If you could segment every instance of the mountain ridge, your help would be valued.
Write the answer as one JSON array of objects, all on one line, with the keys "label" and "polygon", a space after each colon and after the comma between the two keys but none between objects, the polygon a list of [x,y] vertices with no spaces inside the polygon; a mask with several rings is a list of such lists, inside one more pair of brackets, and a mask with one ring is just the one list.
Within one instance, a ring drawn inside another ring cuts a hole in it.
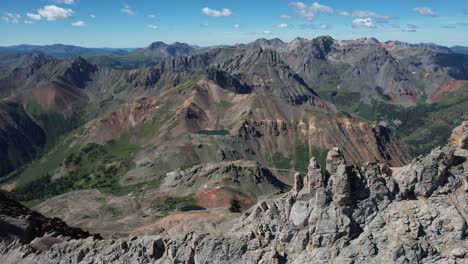
[{"label": "mountain ridge", "polygon": [[466,235],[468,212],[463,206],[468,201],[466,172],[468,152],[468,122],[464,122],[452,132],[448,145],[434,149],[426,156],[417,158],[404,167],[392,168],[377,162],[368,162],[361,165],[352,165],[345,160],[339,148],[328,150],[325,167],[327,173],[323,173],[316,159],[312,157],[306,174],[295,174],[292,190],[259,200],[251,209],[241,214],[236,222],[223,232],[217,233],[195,230],[182,232],[159,229],[153,234],[126,238],[64,240],[56,241],[54,246],[45,247],[18,241],[0,243],[1,260],[11,263],[34,263],[61,260],[73,264],[78,253],[78,261],[115,261],[124,263],[136,260],[141,263],[168,262],[208,262],[230,263],[234,262],[253,263],[340,262],[349,261],[406,263],[455,262],[464,261],[468,257]]}]

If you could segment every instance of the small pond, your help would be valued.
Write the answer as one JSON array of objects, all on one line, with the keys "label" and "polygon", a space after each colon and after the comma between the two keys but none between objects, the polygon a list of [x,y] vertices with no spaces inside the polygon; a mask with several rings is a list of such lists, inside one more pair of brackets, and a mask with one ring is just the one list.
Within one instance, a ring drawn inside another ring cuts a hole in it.
[{"label": "small pond", "polygon": [[178,211],[183,212],[194,211],[201,210],[205,210],[205,208],[195,205],[185,205],[180,207],[179,206]]}]

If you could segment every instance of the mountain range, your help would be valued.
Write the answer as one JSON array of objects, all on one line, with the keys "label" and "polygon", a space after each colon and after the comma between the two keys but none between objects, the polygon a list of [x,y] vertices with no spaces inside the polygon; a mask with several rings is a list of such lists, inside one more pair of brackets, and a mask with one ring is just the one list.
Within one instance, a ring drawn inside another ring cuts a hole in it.
[{"label": "mountain range", "polygon": [[456,46],[449,48],[455,53],[464,54],[468,54],[468,47],[460,46]]},{"label": "mountain range", "polygon": [[[287,43],[279,39],[259,39],[251,43],[228,46],[199,47],[183,43],[154,42],[147,47],[129,50],[97,49],[61,46],[20,46],[0,49],[0,186],[7,196],[37,210],[46,217],[58,217],[68,224],[109,238],[163,231],[175,233],[192,228],[213,232],[222,230],[259,202],[287,192],[298,183],[296,175],[309,173],[312,156],[325,177],[339,173],[330,167],[329,149],[340,148],[338,156],[350,164],[363,164],[370,161],[392,167],[414,164],[433,149],[446,143],[455,127],[468,118],[468,55],[434,44],[410,44],[398,41],[381,42],[374,38],[340,41],[327,35],[311,39],[297,38]],[[372,178],[366,168],[366,182],[354,172],[349,173],[363,194],[353,206],[365,206]],[[403,179],[398,186],[405,189],[389,191],[392,202],[400,191],[405,199],[425,196],[434,190],[418,192]],[[351,237],[368,222],[348,215],[342,221],[350,218],[362,225],[351,224]],[[329,190],[328,195],[335,201],[335,190]],[[322,235],[321,241],[338,241]],[[376,182],[388,179],[380,174]],[[446,184],[437,181],[437,188]],[[335,186],[332,180],[327,186]]]},{"label": "mountain range", "polygon": [[[145,224],[135,233],[130,236],[105,238],[68,225],[57,218],[48,218],[0,194],[0,212],[2,232],[0,236],[0,262],[5,263],[78,263],[83,262],[118,263],[343,263],[355,261],[365,263],[464,263],[467,258],[467,192],[468,122],[464,122],[454,130],[447,144],[431,151],[428,155],[419,157],[406,166],[395,168],[374,161],[361,164],[349,164],[339,148],[333,148],[327,154],[325,167],[321,168],[316,159],[312,157],[306,174],[295,173],[291,191],[280,191],[253,204],[245,197],[237,194],[227,211],[196,211],[192,205],[191,212],[180,212],[150,224]],[[272,187],[283,188],[266,169],[254,170],[251,164],[238,171],[238,163],[222,168],[216,167],[171,173],[163,186],[177,188],[171,191],[187,193],[188,184],[192,187],[207,177],[211,179],[221,172],[227,181],[236,175],[242,175],[237,183],[248,183],[249,178],[256,177],[256,184],[248,184],[258,194]],[[224,200],[208,200],[212,193],[207,193],[197,201],[204,206],[220,207]],[[37,208],[45,213],[52,214],[51,210],[77,203],[76,199],[63,204],[55,202],[47,211],[44,204]],[[95,212],[88,209],[76,213],[90,217]],[[242,206],[247,204],[250,208],[241,213]],[[94,194],[88,192],[83,198],[87,199]],[[170,180],[176,180],[184,185],[180,186]],[[122,199],[113,205],[126,202]]]}]

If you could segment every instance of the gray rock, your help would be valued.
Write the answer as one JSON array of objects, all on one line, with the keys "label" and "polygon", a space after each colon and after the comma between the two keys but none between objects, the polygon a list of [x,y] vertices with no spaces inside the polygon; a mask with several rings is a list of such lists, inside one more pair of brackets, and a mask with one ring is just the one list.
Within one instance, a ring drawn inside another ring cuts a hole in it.
[{"label": "gray rock", "polygon": [[334,148],[328,152],[327,157],[327,165],[326,167],[331,176],[329,177],[328,187],[333,195],[333,202],[340,206],[345,206],[351,204],[351,183],[349,175],[347,166],[342,153],[339,148]]},{"label": "gray rock", "polygon": [[[96,240],[92,238],[72,240],[55,241],[48,247],[38,251],[33,248],[33,244],[18,241],[0,242],[0,263],[208,263],[468,263],[467,216],[466,206],[468,197],[462,180],[467,178],[468,160],[455,155],[453,145],[435,150],[427,156],[416,159],[406,167],[390,169],[383,164],[372,162],[359,166],[347,166],[338,148],[329,152],[326,167],[331,176],[326,183],[313,159],[305,181],[307,187],[261,201],[242,217],[234,228],[222,235],[188,233],[170,236],[163,232],[157,236],[147,236],[114,240]],[[296,185],[301,185],[297,176]],[[316,201],[325,197],[320,203]]]}]

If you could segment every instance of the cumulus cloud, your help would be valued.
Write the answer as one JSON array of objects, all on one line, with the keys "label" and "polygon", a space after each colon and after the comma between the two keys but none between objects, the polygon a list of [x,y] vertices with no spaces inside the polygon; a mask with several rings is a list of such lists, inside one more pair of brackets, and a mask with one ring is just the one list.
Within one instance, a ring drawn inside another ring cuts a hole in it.
[{"label": "cumulus cloud", "polygon": [[202,13],[208,16],[215,17],[222,17],[233,16],[233,12],[229,9],[225,8],[220,9],[222,10],[217,10],[211,9],[207,7],[206,7],[202,9]]},{"label": "cumulus cloud", "polygon": [[157,16],[153,14],[149,14],[147,17],[151,19],[155,19],[156,17]]},{"label": "cumulus cloud", "polygon": [[281,19],[291,19],[291,16],[286,14],[283,14],[279,16]]},{"label": "cumulus cloud", "polygon": [[341,11],[340,10],[339,15],[342,16],[348,17],[353,15],[349,12],[347,11],[346,11]]},{"label": "cumulus cloud", "polygon": [[148,28],[152,29],[156,29],[160,28],[156,25],[151,24],[147,26]]},{"label": "cumulus cloud", "polygon": [[331,28],[330,27],[330,26],[326,24],[321,24],[320,27],[320,29],[324,29],[323,30]]},{"label": "cumulus cloud", "polygon": [[352,21],[352,26],[355,27],[375,28],[376,28],[375,24],[373,23],[372,18],[357,18]]},{"label": "cumulus cloud", "polygon": [[92,14],[90,14],[90,18],[95,19],[96,17],[96,15]]},{"label": "cumulus cloud", "polygon": [[234,24],[233,27],[236,28],[240,28],[240,24]]},{"label": "cumulus cloud", "polygon": [[129,15],[135,15],[136,13],[129,5],[125,5],[121,8],[121,12]]},{"label": "cumulus cloud", "polygon": [[271,35],[273,33],[271,31],[267,30],[263,31],[263,33],[267,35]]},{"label": "cumulus cloud", "polygon": [[432,10],[431,8],[425,7],[415,7],[417,8],[413,8],[413,11],[423,16],[430,16],[434,17],[437,16],[437,13]]},{"label": "cumulus cloud", "polygon": [[5,15],[1,17],[1,21],[2,20],[7,23],[12,24],[19,24],[20,22],[21,15],[16,13],[8,13],[8,12],[4,14]]},{"label": "cumulus cloud", "polygon": [[24,23],[25,24],[33,24],[33,22],[29,20],[25,20]]},{"label": "cumulus cloud", "polygon": [[62,4],[70,4],[68,5],[74,4],[74,0],[55,0],[54,2]]},{"label": "cumulus cloud", "polygon": [[32,13],[27,13],[26,15],[29,19],[36,20],[41,20],[41,15]]},{"label": "cumulus cloud", "polygon": [[311,6],[312,10],[316,11],[317,12],[321,12],[330,14],[334,13],[334,11],[331,7],[323,5],[317,2],[313,2]]},{"label": "cumulus cloud", "polygon": [[70,24],[73,26],[78,27],[83,27],[87,25],[84,21],[77,21]]},{"label": "cumulus cloud", "polygon": [[292,7],[294,12],[300,17],[308,20],[312,20],[318,12],[331,14],[335,12],[334,11],[333,8],[329,7],[330,6],[323,5],[317,2],[312,3],[310,6],[303,2],[290,2],[288,6]]},{"label": "cumulus cloud", "polygon": [[73,10],[71,9],[66,9],[52,5],[47,5],[42,8],[38,9],[38,14],[43,18],[44,18],[49,21],[53,21],[59,19],[63,19],[71,17],[73,14]]},{"label": "cumulus cloud", "polygon": [[282,29],[290,27],[289,26],[289,24],[285,23],[280,23],[282,24],[278,24],[277,27],[278,28]]},{"label": "cumulus cloud", "polygon": [[340,16],[357,18],[371,18],[375,19],[376,22],[388,22],[391,18],[390,16],[382,15],[371,11],[361,10],[356,10],[356,11],[349,12],[351,11],[343,11],[339,12],[339,14]]},{"label": "cumulus cloud", "polygon": [[314,18],[315,16],[315,14],[312,9],[302,2],[291,2],[290,1],[289,6],[293,8],[294,12],[299,16],[305,19],[310,20]]}]

